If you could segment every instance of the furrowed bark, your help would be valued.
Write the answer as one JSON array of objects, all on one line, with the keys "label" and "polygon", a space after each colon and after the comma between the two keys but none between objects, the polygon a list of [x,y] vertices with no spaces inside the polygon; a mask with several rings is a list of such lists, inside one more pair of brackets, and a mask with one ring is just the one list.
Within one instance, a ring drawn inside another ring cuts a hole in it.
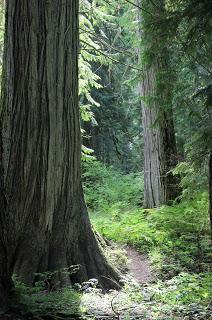
[{"label": "furrowed bark", "polygon": [[5,212],[8,223],[4,226],[7,237],[7,257],[9,269],[14,271],[24,283],[32,285],[35,279],[34,272],[54,271],[75,264],[80,264],[80,271],[75,274],[73,279],[66,274],[60,273],[60,285],[65,285],[73,281],[83,281],[93,277],[99,278],[104,287],[116,287],[115,281],[119,279],[118,274],[108,265],[91,229],[82,189],[81,180],[81,145],[78,99],[78,0],[53,0],[49,1],[41,0],[10,0],[7,4],[7,16],[5,57],[4,61],[5,79],[3,101],[4,110],[3,129],[3,148],[4,188],[7,201]]},{"label": "furrowed bark", "polygon": [[[161,46],[158,50],[155,47],[156,53],[151,63],[142,65],[143,72],[142,75],[142,80],[139,87],[139,91],[140,95],[143,99],[141,105],[142,113],[144,148],[144,201],[143,206],[146,208],[151,208],[159,206],[163,204],[170,204],[179,194],[178,182],[178,177],[172,175],[171,171],[176,165],[178,160],[172,109],[171,95],[172,89],[170,79],[164,79],[167,85],[163,85],[161,90],[159,84],[162,78],[169,68],[167,61],[168,53],[165,47],[161,50]],[[138,37],[143,38],[145,33],[141,25],[138,31]],[[142,64],[141,57],[142,53],[142,49],[138,48],[138,56],[139,64]],[[138,11],[138,19],[142,26],[142,12]],[[159,38],[154,42],[160,42]],[[141,1],[137,0],[139,6]]]},{"label": "furrowed bark", "polygon": [[172,175],[170,171],[172,169],[177,165],[177,155],[176,142],[174,132],[174,127],[171,108],[169,108],[169,112],[164,111],[162,106],[160,105],[162,98],[153,98],[159,95],[158,94],[156,85],[157,81],[157,66],[155,65],[147,69],[144,68],[144,77],[140,89],[141,96],[151,101],[149,102],[142,101],[142,116],[143,126],[144,148],[144,207],[149,208],[156,207],[165,204],[169,204],[178,196],[178,178]]},{"label": "furrowed bark", "polygon": [[10,298],[10,294],[12,287],[11,274],[11,270],[9,266],[8,261],[7,235],[5,233],[7,220],[6,222],[6,212],[7,200],[5,195],[3,179],[2,153],[3,150],[2,145],[2,140],[1,129],[0,131],[0,236],[0,290],[0,310],[5,310],[9,304]]}]

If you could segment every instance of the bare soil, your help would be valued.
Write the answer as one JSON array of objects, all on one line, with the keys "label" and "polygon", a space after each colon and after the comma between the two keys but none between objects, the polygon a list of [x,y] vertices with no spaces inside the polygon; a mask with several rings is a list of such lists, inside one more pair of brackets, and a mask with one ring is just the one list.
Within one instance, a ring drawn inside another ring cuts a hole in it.
[{"label": "bare soil", "polygon": [[151,272],[150,262],[147,256],[144,254],[139,253],[137,250],[131,247],[128,246],[124,248],[126,251],[127,257],[129,258],[129,262],[128,266],[130,274],[134,277],[137,282],[141,284],[146,283],[152,282],[153,280],[153,276]]}]

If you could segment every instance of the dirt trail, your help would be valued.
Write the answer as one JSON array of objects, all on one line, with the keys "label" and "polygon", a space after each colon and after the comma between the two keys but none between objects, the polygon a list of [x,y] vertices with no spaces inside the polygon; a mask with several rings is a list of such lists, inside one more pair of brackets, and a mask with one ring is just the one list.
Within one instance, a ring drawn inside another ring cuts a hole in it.
[{"label": "dirt trail", "polygon": [[132,275],[137,281],[139,283],[148,283],[152,281],[153,280],[153,276],[151,273],[150,263],[149,260],[146,255],[142,254],[141,254],[135,249],[131,247],[127,246],[128,247],[125,247],[126,252],[129,259],[129,265],[128,263],[129,271]]}]

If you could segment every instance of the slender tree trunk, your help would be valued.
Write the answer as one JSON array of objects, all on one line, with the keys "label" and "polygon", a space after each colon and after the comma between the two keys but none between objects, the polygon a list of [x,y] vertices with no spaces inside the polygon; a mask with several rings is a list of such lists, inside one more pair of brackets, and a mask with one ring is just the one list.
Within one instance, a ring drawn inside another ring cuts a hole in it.
[{"label": "slender tree trunk", "polygon": [[[5,83],[3,98],[4,105],[3,138],[3,155],[2,164],[4,172],[4,184],[1,193],[0,202],[4,201],[4,193],[7,200],[6,206],[1,215],[6,240],[1,236],[1,241],[6,243],[7,270],[10,278],[12,270],[27,284],[33,284],[35,277],[34,272],[54,271],[76,264],[80,265],[80,271],[70,277],[63,273],[59,275],[60,285],[65,285],[71,281],[83,281],[92,277],[98,278],[104,287],[116,287],[114,280],[118,280],[118,275],[107,262],[96,240],[91,228],[84,200],[81,182],[81,170],[80,166],[81,152],[78,98],[78,0],[53,0],[49,1],[41,0],[11,0],[7,2],[6,50],[4,63]],[[1,280],[4,266],[3,262],[0,273]],[[4,283],[1,282],[0,290],[4,291]]]}]

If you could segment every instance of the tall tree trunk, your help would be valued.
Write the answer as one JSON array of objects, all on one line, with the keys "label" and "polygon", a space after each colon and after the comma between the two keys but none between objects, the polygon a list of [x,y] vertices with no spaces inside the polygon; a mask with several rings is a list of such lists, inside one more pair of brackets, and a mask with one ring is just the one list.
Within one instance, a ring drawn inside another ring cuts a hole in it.
[{"label": "tall tree trunk", "polygon": [[[6,207],[1,216],[7,217],[7,221],[3,225],[3,234],[7,234],[6,243],[9,275],[13,270],[21,280],[28,284],[33,284],[35,277],[33,273],[58,270],[76,264],[80,265],[80,271],[70,277],[65,274],[60,274],[60,285],[66,285],[70,280],[77,281],[82,281],[92,277],[98,278],[105,287],[115,287],[113,280],[118,280],[118,275],[107,262],[96,240],[91,228],[84,200],[81,182],[81,170],[80,166],[81,152],[81,144],[79,118],[78,95],[78,0],[51,1],[39,0],[11,0],[7,2],[6,49],[4,64],[5,81],[4,96],[3,147],[4,189],[7,201]],[[1,233],[1,242],[4,240]],[[4,286],[1,282],[0,289]]]},{"label": "tall tree trunk", "polygon": [[[177,177],[173,176],[169,171],[177,165],[177,154],[173,120],[171,108],[167,109],[170,111],[163,110],[164,105],[162,100],[166,98],[162,96],[162,94],[157,92],[157,76],[158,68],[156,64],[146,69],[144,66],[143,79],[140,89],[141,94],[144,99],[142,103],[142,117],[143,127],[144,149],[144,207],[150,208],[159,206],[163,204],[170,204],[171,201],[175,199],[178,194],[178,184]],[[168,101],[168,95],[166,99]]]},{"label": "tall tree trunk", "polygon": [[[165,204],[169,204],[178,196],[178,178],[169,171],[177,165],[177,152],[171,101],[172,86],[168,74],[169,67],[168,62],[168,51],[159,45],[157,50],[157,43],[160,43],[160,37],[154,40],[156,45],[155,49],[155,54],[150,63],[142,63],[142,52],[149,49],[138,49],[139,64],[143,66],[142,79],[139,90],[142,98],[142,104],[141,102],[142,112],[143,133],[144,145],[144,207],[149,208],[156,207]],[[141,39],[146,37],[148,30],[142,30],[143,26],[139,27],[138,35]],[[142,11],[138,10],[138,19],[142,25],[144,20]],[[160,14],[159,6],[153,6],[152,11],[157,10],[156,15]],[[141,1],[136,0],[139,7]],[[157,38],[161,35],[157,33]]]}]

